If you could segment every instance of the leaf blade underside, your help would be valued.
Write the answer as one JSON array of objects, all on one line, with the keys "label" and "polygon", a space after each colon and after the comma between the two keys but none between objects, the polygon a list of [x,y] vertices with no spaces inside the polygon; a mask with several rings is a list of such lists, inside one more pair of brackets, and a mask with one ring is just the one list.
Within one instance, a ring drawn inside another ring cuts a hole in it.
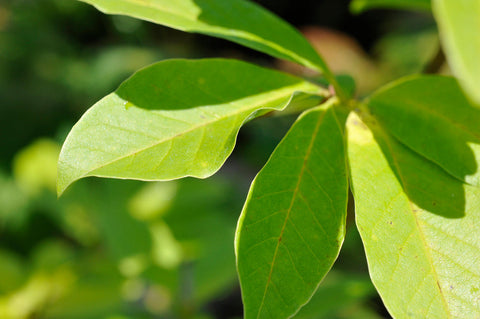
[{"label": "leaf blade underside", "polygon": [[136,0],[79,0],[94,6],[99,10],[105,13],[126,15],[163,25],[179,30],[223,38],[279,58],[286,59],[320,71],[327,71],[327,67],[324,61],[301,34],[287,23],[273,14],[253,2],[242,0],[152,0],[148,1]]},{"label": "leaf blade underside", "polygon": [[[204,178],[210,176],[218,170],[232,151],[238,131],[242,124],[256,112],[263,109],[280,110],[295,103],[298,95],[303,106],[306,100],[314,106],[321,102],[324,90],[299,78],[239,61],[219,59],[199,60],[170,60],[157,63],[138,72],[120,86],[118,90],[102,99],[87,111],[72,129],[64,144],[59,159],[57,189],[60,194],[74,181],[87,176],[93,176],[148,180],[169,180],[189,176]],[[304,99],[307,94],[311,99]]]},{"label": "leaf blade underside", "polygon": [[352,187],[356,204],[356,221],[364,244],[372,280],[391,315],[400,318],[412,317],[425,318],[470,318],[480,316],[480,270],[478,266],[480,259],[480,189],[462,183],[445,172],[437,166],[408,149],[386,133],[373,121],[367,125],[353,113],[347,123],[349,159],[351,170]]},{"label": "leaf blade underside", "polygon": [[245,318],[290,318],[309,300],[337,257],[345,234],[345,224],[348,189],[343,143],[342,121],[338,119],[334,109],[321,107],[310,110],[301,115],[284,138],[253,182],[238,225],[236,239],[237,266],[241,284]]}]

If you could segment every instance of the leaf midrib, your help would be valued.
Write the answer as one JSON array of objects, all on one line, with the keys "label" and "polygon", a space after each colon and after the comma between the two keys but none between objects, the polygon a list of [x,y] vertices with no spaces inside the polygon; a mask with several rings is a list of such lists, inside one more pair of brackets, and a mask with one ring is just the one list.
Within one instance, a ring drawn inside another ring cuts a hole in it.
[{"label": "leaf midrib", "polygon": [[[320,71],[324,71],[322,65],[314,62],[307,58],[305,58],[295,52],[288,49],[271,41],[244,30],[230,29],[204,23],[197,19],[193,19],[189,16],[180,14],[178,12],[165,9],[162,7],[153,5],[149,3],[144,3],[140,0],[122,0],[122,1],[136,5],[142,6],[170,14],[194,23],[203,24],[206,30],[193,30],[190,28],[183,28],[177,24],[173,24],[155,21],[153,18],[139,18],[157,24],[167,26],[171,28],[190,32],[217,36],[223,38],[227,36],[241,38],[243,34],[244,38],[271,48],[287,56],[291,57],[295,61],[307,67]],[[115,10],[104,9],[105,12],[114,12]],[[312,53],[317,57],[316,51],[312,49]],[[87,2],[91,4],[91,0],[80,0]],[[219,29],[227,31],[222,33],[217,30]]]},{"label": "leaf midrib", "polygon": [[[180,14],[178,11],[173,11],[152,3],[147,3],[142,0],[120,0],[120,1],[143,7],[149,8],[170,14],[173,16],[185,19],[185,20],[194,21],[196,21],[189,16]],[[85,2],[86,2],[96,7],[100,7],[100,6],[98,5],[94,4],[92,0],[79,0]],[[116,10],[105,9],[106,6],[101,6],[104,9],[100,11],[114,12]],[[147,19],[157,24],[159,24],[151,19]]]},{"label": "leaf midrib", "polygon": [[[221,121],[225,119],[233,116],[237,116],[242,113],[252,109],[252,114],[257,107],[250,105],[239,109],[227,115],[221,117],[215,118],[209,121],[206,121],[199,125],[195,125],[190,128],[175,135],[165,138],[147,146],[134,151],[127,154],[114,159],[106,163],[93,168],[87,171],[82,175],[84,176],[95,171],[134,155],[138,153],[142,152],[160,145],[161,144],[167,142],[185,134],[189,133],[200,128],[205,127],[213,123]],[[281,110],[290,104],[293,98],[295,92],[297,92],[302,88],[306,87],[308,83],[302,83],[291,87],[296,89],[286,94],[281,93],[270,98],[266,98],[263,102],[256,104],[265,104],[281,99],[290,95],[290,98],[284,103],[283,107],[277,108],[271,107],[271,109],[276,109]],[[225,103],[222,105],[229,104],[237,104],[242,100],[237,100],[239,101]],[[286,90],[290,87],[285,87],[279,90]],[[266,93],[261,94],[268,94],[268,92],[264,92]],[[263,109],[260,106],[259,109]]]},{"label": "leaf midrib", "polygon": [[315,141],[320,127],[323,120],[328,110],[322,113],[322,114],[317,121],[314,131],[305,155],[302,167],[300,172],[298,176],[298,180],[293,193],[281,231],[279,235],[275,249],[274,254],[271,265],[269,275],[264,292],[257,315],[257,319],[260,318],[261,313],[264,305],[267,292],[270,284],[275,262],[280,244],[280,239],[282,238],[293,207],[293,205],[296,199],[299,189],[306,167],[308,161]]},{"label": "leaf midrib", "polygon": [[[409,198],[407,193],[403,192],[405,195],[407,203],[412,216],[415,221],[416,226],[420,239],[423,243],[423,247],[425,252],[426,258],[429,264],[435,281],[437,285],[438,290],[441,297],[442,303],[446,311],[448,318],[451,318],[451,314],[449,310],[448,303],[446,300],[442,290],[439,278],[433,263],[433,258],[429,250],[425,235],[412,205],[413,205]],[[398,163],[398,161],[394,152],[388,136],[384,133],[384,139],[387,146],[390,152],[396,170],[397,170],[400,181],[402,188],[407,187],[404,179],[403,174]]]}]

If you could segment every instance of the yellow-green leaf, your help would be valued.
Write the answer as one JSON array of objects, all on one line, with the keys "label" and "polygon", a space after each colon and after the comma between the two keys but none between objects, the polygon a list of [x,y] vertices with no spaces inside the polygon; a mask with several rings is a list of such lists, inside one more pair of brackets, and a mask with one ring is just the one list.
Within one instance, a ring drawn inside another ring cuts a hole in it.
[{"label": "yellow-green leaf", "polygon": [[352,188],[355,199],[356,221],[364,244],[372,280],[391,315],[396,318],[476,318],[480,316],[480,189],[465,184],[449,175],[433,163],[413,152],[390,136],[372,119],[362,121],[356,114],[352,114],[347,123],[348,139],[348,154],[351,171]]},{"label": "yellow-green leaf", "polygon": [[168,180],[189,176],[204,178],[210,176],[218,170],[232,151],[239,128],[248,119],[255,116],[255,112],[265,109],[281,110],[295,102],[298,96],[303,106],[308,102],[312,106],[319,105],[325,90],[299,78],[239,61],[219,59],[199,60],[170,60],[157,63],[138,72],[120,86],[118,90],[104,98],[88,110],[73,128],[63,146],[59,159],[57,189],[60,194],[74,181],[87,176],[96,176],[148,180]]},{"label": "yellow-green leaf", "polygon": [[93,5],[101,11],[106,13],[127,15],[184,31],[209,35],[226,39],[263,52],[279,58],[287,59],[317,70],[326,71],[327,67],[322,59],[303,36],[299,32],[282,20],[253,2],[246,0],[79,0]]}]

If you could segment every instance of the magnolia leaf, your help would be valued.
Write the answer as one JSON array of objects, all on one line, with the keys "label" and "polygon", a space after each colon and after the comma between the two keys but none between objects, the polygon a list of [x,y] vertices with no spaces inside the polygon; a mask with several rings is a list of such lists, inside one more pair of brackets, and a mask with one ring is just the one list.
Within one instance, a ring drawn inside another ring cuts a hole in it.
[{"label": "magnolia leaf", "polygon": [[254,3],[246,0],[141,0],[79,0],[95,6],[99,10],[105,13],[126,15],[156,23],[187,32],[199,33],[226,39],[279,58],[287,59],[320,71],[328,71],[324,61],[301,34],[295,29],[278,17]]},{"label": "magnolia leaf", "polygon": [[360,13],[367,10],[375,8],[386,8],[401,9],[422,10],[429,11],[431,8],[431,0],[353,0],[350,4],[350,8],[352,12],[356,13]]},{"label": "magnolia leaf", "polygon": [[451,176],[434,164],[401,144],[388,134],[371,118],[363,121],[353,112],[347,123],[348,145],[348,154],[351,171],[352,189],[355,199],[356,221],[365,249],[372,280],[391,315],[396,318],[480,318],[480,252],[480,189],[463,183]]},{"label": "magnolia leaf", "polygon": [[[94,176],[149,180],[169,180],[189,176],[204,178],[210,176],[218,170],[232,151],[239,128],[248,119],[255,116],[255,112],[263,109],[282,110],[288,105],[294,104],[298,95],[304,107],[307,100],[314,106],[320,104],[326,91],[299,78],[239,61],[219,59],[200,60],[172,60],[160,62],[139,71],[126,81],[113,93],[105,97],[88,110],[73,128],[63,146],[59,159],[57,188],[59,195],[74,181],[87,176]],[[303,98],[306,94],[298,91],[311,92],[311,99]]]},{"label": "magnolia leaf", "polygon": [[433,0],[433,10],[440,32],[440,36],[448,61],[453,72],[459,79],[462,86],[477,107],[480,107],[480,22],[480,0]]},{"label": "magnolia leaf", "polygon": [[480,110],[472,107],[454,78],[439,76],[415,76],[397,81],[375,93],[366,103],[374,116],[400,141],[422,155],[438,164],[448,172],[461,180],[480,187]]},{"label": "magnolia leaf", "polygon": [[320,282],[330,269],[337,257],[345,235],[345,223],[348,188],[342,126],[346,117],[341,120],[332,107],[325,106],[312,109],[302,114],[275,150],[267,163],[254,180],[237,227],[236,244],[237,263],[243,297],[245,318],[288,318],[295,314],[311,298]]}]

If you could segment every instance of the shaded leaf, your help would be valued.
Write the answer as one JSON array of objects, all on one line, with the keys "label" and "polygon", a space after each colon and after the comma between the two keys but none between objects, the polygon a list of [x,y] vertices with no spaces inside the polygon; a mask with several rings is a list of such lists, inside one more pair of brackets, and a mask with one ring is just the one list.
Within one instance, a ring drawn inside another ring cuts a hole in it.
[{"label": "shaded leaf", "polygon": [[480,186],[480,173],[478,169],[480,162],[480,111],[472,107],[463,94],[455,79],[441,76],[415,76],[397,81],[374,94],[367,102],[369,108],[375,117],[400,141],[422,155],[438,164],[455,177],[472,184]]},{"label": "shaded leaf", "polygon": [[480,106],[480,37],[478,36],[480,32],[480,0],[433,0],[433,10],[439,28],[441,40],[449,63],[454,73],[459,79],[462,86],[470,97],[479,108]]},{"label": "shaded leaf", "polygon": [[118,90],[104,98],[87,111],[70,133],[62,149],[59,160],[57,188],[61,194],[68,185],[82,177],[95,176],[151,180],[167,180],[189,176],[204,178],[209,176],[219,169],[233,149],[237,133],[241,125],[257,111],[264,109],[281,110],[294,103],[299,95],[303,106],[305,100],[299,91],[311,92],[318,98],[309,100],[313,107],[323,99],[319,94],[326,93],[322,89],[299,78],[238,61],[218,59],[195,60],[170,60],[157,63],[138,72],[120,86]]},{"label": "shaded leaf", "polygon": [[308,42],[298,31],[282,20],[253,2],[242,0],[154,0],[149,1],[135,0],[79,0],[95,6],[102,12],[113,14],[122,14],[149,21],[184,31],[204,34],[226,39],[277,57],[293,61],[314,69],[325,71],[327,68],[324,62]]},{"label": "shaded leaf", "polygon": [[348,140],[348,153],[351,170],[352,187],[355,198],[357,224],[365,247],[371,277],[388,310],[395,318],[472,318],[480,316],[480,270],[478,266],[480,259],[480,189],[464,184],[447,174],[437,166],[399,143],[371,119],[364,123],[353,113],[347,122]]},{"label": "shaded leaf", "polygon": [[[243,203],[241,193],[237,188],[237,180],[227,179],[221,175],[215,175],[207,180],[183,179],[179,183],[178,194],[171,208],[165,217],[165,221],[170,227],[175,237],[182,243],[187,263],[182,270],[183,275],[186,280],[191,281],[192,289],[189,293],[194,303],[199,307],[215,298],[225,294],[237,284],[237,278],[234,252],[231,247],[239,212]],[[208,227],[199,227],[199,225],[208,225]]]},{"label": "shaded leaf", "polygon": [[320,107],[307,111],[299,117],[253,182],[237,228],[236,243],[237,262],[243,297],[245,318],[288,318],[295,314],[312,296],[320,282],[329,270],[336,259],[344,238],[347,197],[347,187],[346,166],[344,154],[342,125],[333,108]]},{"label": "shaded leaf", "polygon": [[351,11],[355,13],[360,13],[367,10],[375,8],[387,8],[400,9],[423,10],[431,10],[431,0],[353,0],[350,5]]}]

